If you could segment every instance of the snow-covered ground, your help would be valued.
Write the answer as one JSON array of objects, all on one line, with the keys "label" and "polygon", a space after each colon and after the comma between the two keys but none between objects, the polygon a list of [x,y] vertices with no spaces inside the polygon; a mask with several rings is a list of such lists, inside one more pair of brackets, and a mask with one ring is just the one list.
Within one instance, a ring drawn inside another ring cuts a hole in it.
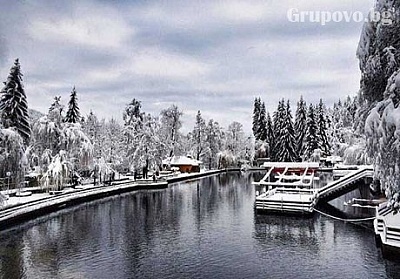
[{"label": "snow-covered ground", "polygon": [[[48,193],[33,193],[27,196],[11,196],[0,205],[0,223],[12,221],[13,219],[23,217],[30,213],[37,211],[42,211],[48,208],[54,210],[54,207],[70,204],[96,198],[123,192],[133,191],[142,187],[147,186],[157,188],[167,187],[168,183],[165,179],[154,181],[152,179],[142,180],[135,180],[129,179],[122,181],[116,181],[116,184],[106,185],[92,185],[94,184],[81,185],[75,188],[66,188],[55,195]],[[183,180],[211,175],[222,171],[218,171],[207,171],[199,173],[183,173],[173,177],[175,178],[179,178]],[[21,190],[24,192],[28,192],[30,188],[26,188]],[[4,190],[1,194],[6,194]]]},{"label": "snow-covered ground", "polygon": [[29,196],[17,197],[18,196],[9,197],[9,199],[4,202],[3,207],[8,207],[17,205],[21,204],[25,204],[30,202],[37,201],[41,200],[46,199],[50,196],[48,193],[36,193],[38,194],[33,194]]}]

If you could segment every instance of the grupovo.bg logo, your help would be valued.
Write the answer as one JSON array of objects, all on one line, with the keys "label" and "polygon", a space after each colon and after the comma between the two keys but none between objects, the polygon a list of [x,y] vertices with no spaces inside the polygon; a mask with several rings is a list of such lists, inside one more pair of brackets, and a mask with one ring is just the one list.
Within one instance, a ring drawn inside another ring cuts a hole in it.
[{"label": "grupovo.bg logo", "polygon": [[287,17],[290,22],[299,23],[309,22],[314,23],[319,23],[323,26],[329,23],[335,23],[344,22],[348,23],[353,22],[380,22],[384,25],[389,25],[393,24],[395,15],[394,11],[386,11],[380,12],[373,9],[369,12],[368,16],[366,16],[360,11],[302,11],[296,8],[292,8],[287,11]]}]

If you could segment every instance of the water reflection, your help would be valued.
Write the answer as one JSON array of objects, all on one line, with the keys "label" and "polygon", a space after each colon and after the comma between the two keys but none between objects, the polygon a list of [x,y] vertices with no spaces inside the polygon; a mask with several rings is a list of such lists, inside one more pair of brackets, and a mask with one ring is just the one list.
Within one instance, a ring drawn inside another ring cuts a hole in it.
[{"label": "water reflection", "polygon": [[246,278],[291,277],[304,278],[317,277],[336,278],[340,276],[347,278],[389,278],[399,270],[395,264],[382,259],[374,244],[373,234],[366,228],[334,221],[317,215],[307,219],[294,217],[254,214],[254,187],[250,184],[256,175],[260,178],[261,174],[248,174],[232,173],[215,176],[192,182],[176,184],[164,190],[140,192],[113,197],[67,209],[24,224],[19,227],[0,233],[0,277],[5,278],[233,278]]}]

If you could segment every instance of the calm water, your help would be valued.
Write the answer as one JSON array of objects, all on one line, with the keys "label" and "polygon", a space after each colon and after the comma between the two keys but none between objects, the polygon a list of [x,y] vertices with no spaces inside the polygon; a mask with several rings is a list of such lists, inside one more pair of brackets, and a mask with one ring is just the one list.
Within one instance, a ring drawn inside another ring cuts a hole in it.
[{"label": "calm water", "polygon": [[253,209],[254,189],[251,183],[254,175],[224,174],[192,182],[177,184],[163,190],[139,192],[106,199],[67,209],[27,223],[11,230],[0,232],[0,277],[5,278],[289,278],[397,278],[400,273],[400,265],[383,259],[375,244],[371,229],[336,221],[317,215],[310,219],[276,216],[256,216]]}]

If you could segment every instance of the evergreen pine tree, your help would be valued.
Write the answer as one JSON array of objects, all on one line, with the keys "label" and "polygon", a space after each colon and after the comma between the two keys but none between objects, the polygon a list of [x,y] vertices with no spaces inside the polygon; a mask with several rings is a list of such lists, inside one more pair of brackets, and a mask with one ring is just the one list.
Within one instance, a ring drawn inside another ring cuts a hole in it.
[{"label": "evergreen pine tree", "polygon": [[254,104],[253,115],[253,126],[252,128],[253,134],[256,140],[259,140],[260,135],[259,134],[259,122],[260,118],[261,102],[261,98],[255,98]]},{"label": "evergreen pine tree", "polygon": [[54,101],[51,105],[48,111],[48,119],[58,124],[59,124],[62,122],[63,116],[62,118],[62,113],[64,108],[62,104],[61,106],[60,100],[61,102],[61,96],[56,96],[55,98],[54,96]]},{"label": "evergreen pine tree", "polygon": [[321,98],[316,112],[317,116],[318,132],[317,130],[318,142],[318,146],[322,153],[322,155],[327,156],[331,155],[331,151],[330,153],[331,148],[327,135],[327,127],[325,113],[325,108],[322,100]]},{"label": "evergreen pine tree", "polygon": [[279,161],[280,158],[278,156],[281,152],[282,147],[281,136],[282,131],[284,124],[285,114],[286,112],[284,99],[280,100],[282,101],[279,101],[277,109],[274,113],[273,117],[273,121],[274,125],[273,124],[274,134],[274,146],[271,152],[272,158],[275,161]]},{"label": "evergreen pine tree", "polygon": [[195,126],[192,133],[193,137],[193,146],[196,160],[200,160],[200,157],[204,155],[206,148],[206,123],[201,114],[200,109],[196,115],[196,119]]},{"label": "evergreen pine tree", "polygon": [[317,124],[315,120],[315,115],[314,108],[312,104],[310,104],[308,111],[307,117],[306,138],[305,155],[307,159],[310,159],[314,151],[314,150],[318,148],[318,144],[317,129],[318,129]]},{"label": "evergreen pine tree", "polygon": [[295,123],[295,142],[296,154],[297,152],[299,158],[301,158],[304,152],[305,146],[306,124],[307,126],[307,108],[302,96],[301,96],[299,101],[297,104],[296,116]]},{"label": "evergreen pine tree", "polygon": [[264,141],[265,141],[267,137],[266,122],[266,111],[265,104],[266,103],[262,102],[260,110],[259,118],[258,131],[259,140]]},{"label": "evergreen pine tree", "polygon": [[266,141],[268,144],[268,155],[272,160],[272,151],[275,145],[275,136],[274,129],[273,125],[272,120],[269,113],[267,113],[266,128]]},{"label": "evergreen pine tree", "polygon": [[68,108],[65,119],[65,122],[71,123],[75,123],[79,122],[81,118],[80,117],[79,107],[78,106],[76,93],[75,86],[72,91],[70,96],[70,100],[68,104]]},{"label": "evergreen pine tree", "polygon": [[25,144],[29,142],[31,135],[31,130],[29,120],[27,99],[25,93],[22,82],[22,74],[20,70],[20,65],[18,59],[16,59],[8,77],[1,92],[0,105],[1,122],[4,128],[15,127],[19,134],[24,140]]},{"label": "evergreen pine tree", "polygon": [[295,150],[295,137],[294,133],[292,117],[290,109],[290,104],[288,99],[285,109],[285,113],[284,115],[282,131],[280,133],[280,143],[281,147],[279,150],[278,157],[279,161],[288,162],[292,162],[297,161],[298,157]]}]

